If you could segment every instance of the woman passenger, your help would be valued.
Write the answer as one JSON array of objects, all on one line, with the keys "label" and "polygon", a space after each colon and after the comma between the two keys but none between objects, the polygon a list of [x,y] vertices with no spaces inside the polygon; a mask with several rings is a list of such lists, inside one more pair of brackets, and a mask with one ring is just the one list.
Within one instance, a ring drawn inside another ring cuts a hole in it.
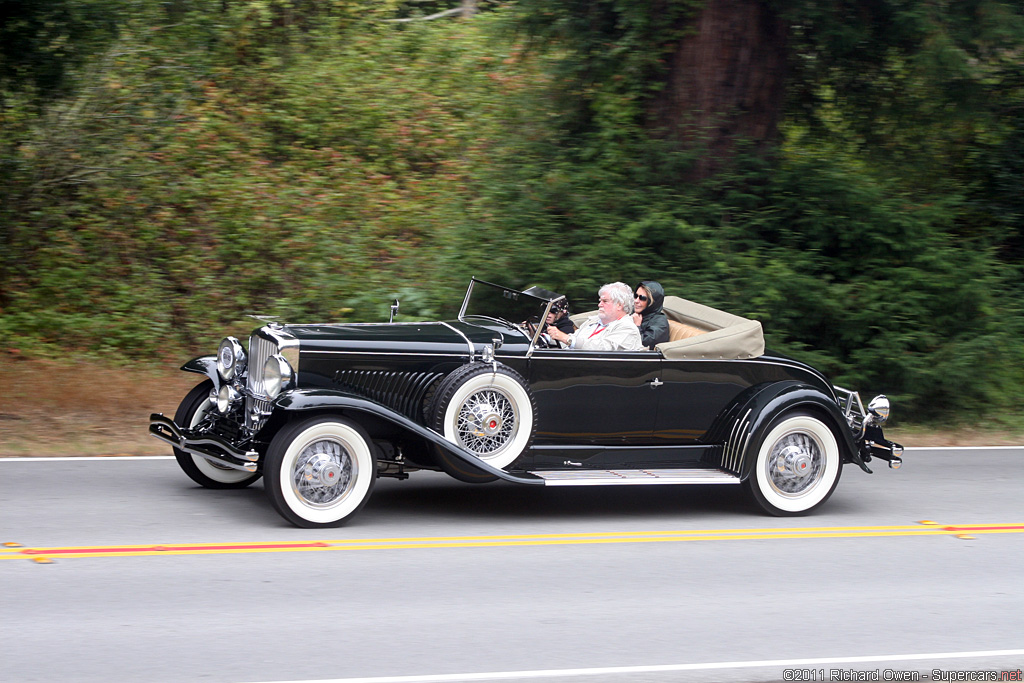
[{"label": "woman passenger", "polygon": [[633,320],[640,331],[643,345],[652,350],[657,344],[669,341],[670,333],[668,317],[663,311],[664,293],[663,287],[657,281],[641,281],[637,287],[634,296],[634,307]]}]

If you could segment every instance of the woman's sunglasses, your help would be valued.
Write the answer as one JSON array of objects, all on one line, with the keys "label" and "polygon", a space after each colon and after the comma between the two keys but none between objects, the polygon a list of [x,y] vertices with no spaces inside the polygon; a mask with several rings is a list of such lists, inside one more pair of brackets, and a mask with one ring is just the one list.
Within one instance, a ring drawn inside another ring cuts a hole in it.
[{"label": "woman's sunglasses", "polygon": [[649,298],[645,295],[641,294],[635,294],[633,298],[638,299],[643,302],[648,302]]}]

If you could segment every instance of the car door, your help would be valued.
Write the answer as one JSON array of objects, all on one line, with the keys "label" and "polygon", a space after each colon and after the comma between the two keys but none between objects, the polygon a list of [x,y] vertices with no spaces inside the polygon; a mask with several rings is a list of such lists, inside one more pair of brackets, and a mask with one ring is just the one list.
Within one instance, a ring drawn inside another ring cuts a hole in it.
[{"label": "car door", "polygon": [[649,446],[652,441],[657,412],[657,392],[652,385],[660,372],[660,354],[651,351],[615,352],[538,349],[533,353],[528,365],[528,379],[537,404],[538,419],[534,442],[537,451],[554,450],[563,451],[571,461],[573,451],[578,455],[576,462],[602,467],[615,457],[595,457],[603,447]]},{"label": "car door", "polygon": [[658,409],[653,436],[655,443],[668,446],[683,446],[701,441],[719,415],[734,402],[739,394],[757,382],[751,371],[757,368],[755,362],[738,360],[662,359],[656,381]]}]

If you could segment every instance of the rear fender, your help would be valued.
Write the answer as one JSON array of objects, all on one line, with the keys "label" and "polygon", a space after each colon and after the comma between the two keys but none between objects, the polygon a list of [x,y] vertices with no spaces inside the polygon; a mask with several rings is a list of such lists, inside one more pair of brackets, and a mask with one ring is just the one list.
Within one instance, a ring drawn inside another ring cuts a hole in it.
[{"label": "rear fender", "polygon": [[761,442],[776,419],[787,412],[802,410],[811,412],[824,421],[832,430],[835,435],[845,462],[855,463],[865,471],[871,473],[864,463],[845,419],[835,399],[816,387],[798,381],[767,385],[763,390],[753,393],[739,410],[729,412],[736,417],[730,427],[722,458],[722,466],[736,473],[744,480],[750,476]]}]

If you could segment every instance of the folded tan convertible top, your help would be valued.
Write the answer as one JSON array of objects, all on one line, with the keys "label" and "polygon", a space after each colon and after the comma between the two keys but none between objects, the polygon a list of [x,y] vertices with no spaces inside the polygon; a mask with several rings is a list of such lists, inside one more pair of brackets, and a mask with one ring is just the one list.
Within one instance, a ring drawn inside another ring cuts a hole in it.
[{"label": "folded tan convertible top", "polygon": [[736,359],[757,357],[763,355],[765,348],[762,326],[759,321],[748,319],[675,296],[666,296],[663,309],[669,318],[672,335],[669,341],[656,346],[666,358],[675,359],[715,358],[720,359]]}]

